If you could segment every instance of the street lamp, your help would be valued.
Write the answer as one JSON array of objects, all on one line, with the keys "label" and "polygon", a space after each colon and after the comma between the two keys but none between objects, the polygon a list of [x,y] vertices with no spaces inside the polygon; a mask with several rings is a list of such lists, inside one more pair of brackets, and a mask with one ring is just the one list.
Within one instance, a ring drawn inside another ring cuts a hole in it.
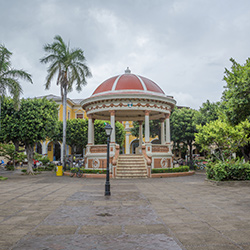
[{"label": "street lamp", "polygon": [[109,152],[110,154],[109,150],[110,136],[112,132],[112,128],[113,129],[110,124],[107,123],[104,129],[105,129],[105,130],[107,137],[107,166],[106,175],[105,192],[105,196],[109,196],[111,195],[110,190],[109,173]]}]

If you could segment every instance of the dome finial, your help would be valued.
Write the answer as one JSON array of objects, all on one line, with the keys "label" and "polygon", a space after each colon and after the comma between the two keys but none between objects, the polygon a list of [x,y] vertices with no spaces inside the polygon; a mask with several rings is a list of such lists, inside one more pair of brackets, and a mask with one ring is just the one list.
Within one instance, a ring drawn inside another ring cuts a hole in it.
[{"label": "dome finial", "polygon": [[130,74],[131,72],[131,71],[128,66],[127,69],[125,71],[126,74]]}]

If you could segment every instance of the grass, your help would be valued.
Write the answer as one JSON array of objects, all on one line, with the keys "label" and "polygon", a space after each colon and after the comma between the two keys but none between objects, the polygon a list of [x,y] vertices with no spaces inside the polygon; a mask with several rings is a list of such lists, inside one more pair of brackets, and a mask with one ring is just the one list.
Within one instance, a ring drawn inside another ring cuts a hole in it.
[{"label": "grass", "polygon": [[1,176],[0,177],[0,181],[7,180],[9,178]]}]

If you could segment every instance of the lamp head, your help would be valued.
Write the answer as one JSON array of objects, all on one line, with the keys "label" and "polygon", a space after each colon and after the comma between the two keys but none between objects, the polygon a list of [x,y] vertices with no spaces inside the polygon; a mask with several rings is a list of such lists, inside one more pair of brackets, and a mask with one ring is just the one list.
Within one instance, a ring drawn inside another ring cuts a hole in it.
[{"label": "lamp head", "polygon": [[105,129],[105,131],[108,137],[109,136],[110,136],[112,132],[112,128],[113,129],[110,124],[107,123],[104,129]]}]

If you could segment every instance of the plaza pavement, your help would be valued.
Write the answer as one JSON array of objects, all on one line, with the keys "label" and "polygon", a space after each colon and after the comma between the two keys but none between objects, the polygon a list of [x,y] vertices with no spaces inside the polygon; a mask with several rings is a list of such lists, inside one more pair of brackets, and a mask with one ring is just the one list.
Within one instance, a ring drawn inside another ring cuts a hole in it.
[{"label": "plaza pavement", "polygon": [[117,250],[133,249],[148,250],[168,249],[173,250],[185,249],[189,250],[204,249],[208,250],[217,249],[221,250],[250,249],[250,186],[246,183],[236,183],[217,186],[205,181],[205,173],[197,172],[194,176],[154,179],[111,180],[111,197],[104,197],[105,179],[84,179],[65,177],[57,177],[52,173],[45,173],[35,176],[23,176],[18,173],[9,173],[5,171],[0,171],[0,175],[9,177],[8,181],[0,181],[0,249],[30,250],[51,249],[59,250],[64,249],[91,249],[104,250],[108,249]]}]

